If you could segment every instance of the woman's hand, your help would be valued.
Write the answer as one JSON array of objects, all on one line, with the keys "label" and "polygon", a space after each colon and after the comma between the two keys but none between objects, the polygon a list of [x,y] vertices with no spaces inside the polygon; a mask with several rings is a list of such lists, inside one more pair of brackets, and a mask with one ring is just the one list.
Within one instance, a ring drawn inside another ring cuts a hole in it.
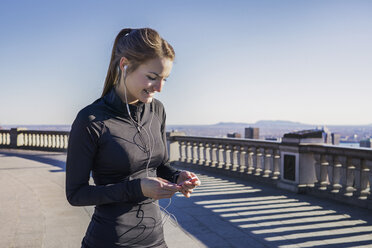
[{"label": "woman's hand", "polygon": [[143,193],[144,196],[151,198],[156,200],[166,198],[171,198],[177,191],[181,191],[182,187],[176,184],[170,182],[164,179],[157,177],[147,177],[141,179],[141,189]]},{"label": "woman's hand", "polygon": [[185,197],[189,198],[192,192],[195,187],[201,185],[201,181],[199,179],[194,173],[187,171],[182,171],[179,175],[177,181],[177,185],[181,187],[180,193],[181,192]]}]

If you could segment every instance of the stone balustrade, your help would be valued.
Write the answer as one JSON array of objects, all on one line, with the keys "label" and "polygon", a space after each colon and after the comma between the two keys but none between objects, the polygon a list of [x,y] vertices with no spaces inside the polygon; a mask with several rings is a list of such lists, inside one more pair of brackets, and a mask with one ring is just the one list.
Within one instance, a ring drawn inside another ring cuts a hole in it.
[{"label": "stone balustrade", "polygon": [[185,165],[190,164],[213,169],[228,174],[232,173],[234,174],[259,176],[263,178],[267,178],[270,181],[279,179],[280,173],[280,142],[245,139],[225,138],[199,137],[195,136],[168,136],[169,143],[170,161]]},{"label": "stone balustrade", "polygon": [[308,182],[301,186],[309,186],[312,190],[328,192],[338,198],[354,201],[354,199],[363,200],[371,200],[370,190],[372,177],[372,149],[366,148],[351,148],[322,145],[304,144],[299,147],[300,153],[311,154],[313,161],[309,166],[312,166],[312,171],[307,170],[315,176],[313,182]]},{"label": "stone balustrade", "polygon": [[[260,182],[273,184],[280,188],[300,192],[304,192],[353,204],[364,207],[372,208],[371,190],[372,170],[372,149],[366,148],[349,148],[322,144],[281,142],[246,139],[202,137],[194,136],[185,136],[178,133],[168,133],[168,148],[171,162],[181,166],[192,167],[196,166],[208,170],[212,170],[218,173],[256,180]],[[14,128],[10,130],[0,130],[0,148],[26,149],[52,151],[67,151],[69,132],[49,131],[37,131],[18,129]]]},{"label": "stone balustrade", "polygon": [[37,150],[50,151],[66,151],[67,149],[69,132],[59,131],[47,131],[31,130],[27,130],[19,128],[13,128],[9,130],[0,130],[0,148],[23,149]]},{"label": "stone balustrade", "polygon": [[227,174],[274,184],[280,188],[291,190],[297,192],[304,192],[358,205],[364,207],[372,208],[372,204],[370,191],[372,176],[372,149],[364,148],[351,148],[320,144],[300,144],[246,139],[202,137],[175,135],[169,135],[168,139],[171,162],[188,168],[196,166],[219,173]]}]

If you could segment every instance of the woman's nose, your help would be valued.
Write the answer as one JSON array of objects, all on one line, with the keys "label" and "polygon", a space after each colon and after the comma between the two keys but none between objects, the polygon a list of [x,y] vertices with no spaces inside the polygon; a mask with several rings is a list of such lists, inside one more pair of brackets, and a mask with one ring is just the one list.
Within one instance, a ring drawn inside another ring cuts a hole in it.
[{"label": "woman's nose", "polygon": [[163,84],[163,80],[157,80],[153,87],[154,91],[161,92],[162,88],[164,83]]}]

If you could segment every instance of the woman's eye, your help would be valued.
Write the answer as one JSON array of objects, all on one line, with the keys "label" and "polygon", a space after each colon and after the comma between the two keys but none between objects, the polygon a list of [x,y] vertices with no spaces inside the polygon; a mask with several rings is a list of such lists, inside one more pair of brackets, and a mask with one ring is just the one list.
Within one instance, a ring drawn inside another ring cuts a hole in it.
[{"label": "woman's eye", "polygon": [[150,80],[156,80],[156,76],[155,78],[153,78],[149,76],[146,77]]}]

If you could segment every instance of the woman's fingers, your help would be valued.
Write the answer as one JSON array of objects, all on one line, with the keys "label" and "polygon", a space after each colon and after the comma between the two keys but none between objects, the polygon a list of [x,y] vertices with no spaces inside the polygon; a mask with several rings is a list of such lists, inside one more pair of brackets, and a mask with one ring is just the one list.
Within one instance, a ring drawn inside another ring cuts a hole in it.
[{"label": "woman's fingers", "polygon": [[169,198],[173,196],[175,192],[180,191],[181,187],[166,180],[161,178],[152,177],[149,177],[141,179],[141,188],[144,195],[144,196],[155,199]]}]

